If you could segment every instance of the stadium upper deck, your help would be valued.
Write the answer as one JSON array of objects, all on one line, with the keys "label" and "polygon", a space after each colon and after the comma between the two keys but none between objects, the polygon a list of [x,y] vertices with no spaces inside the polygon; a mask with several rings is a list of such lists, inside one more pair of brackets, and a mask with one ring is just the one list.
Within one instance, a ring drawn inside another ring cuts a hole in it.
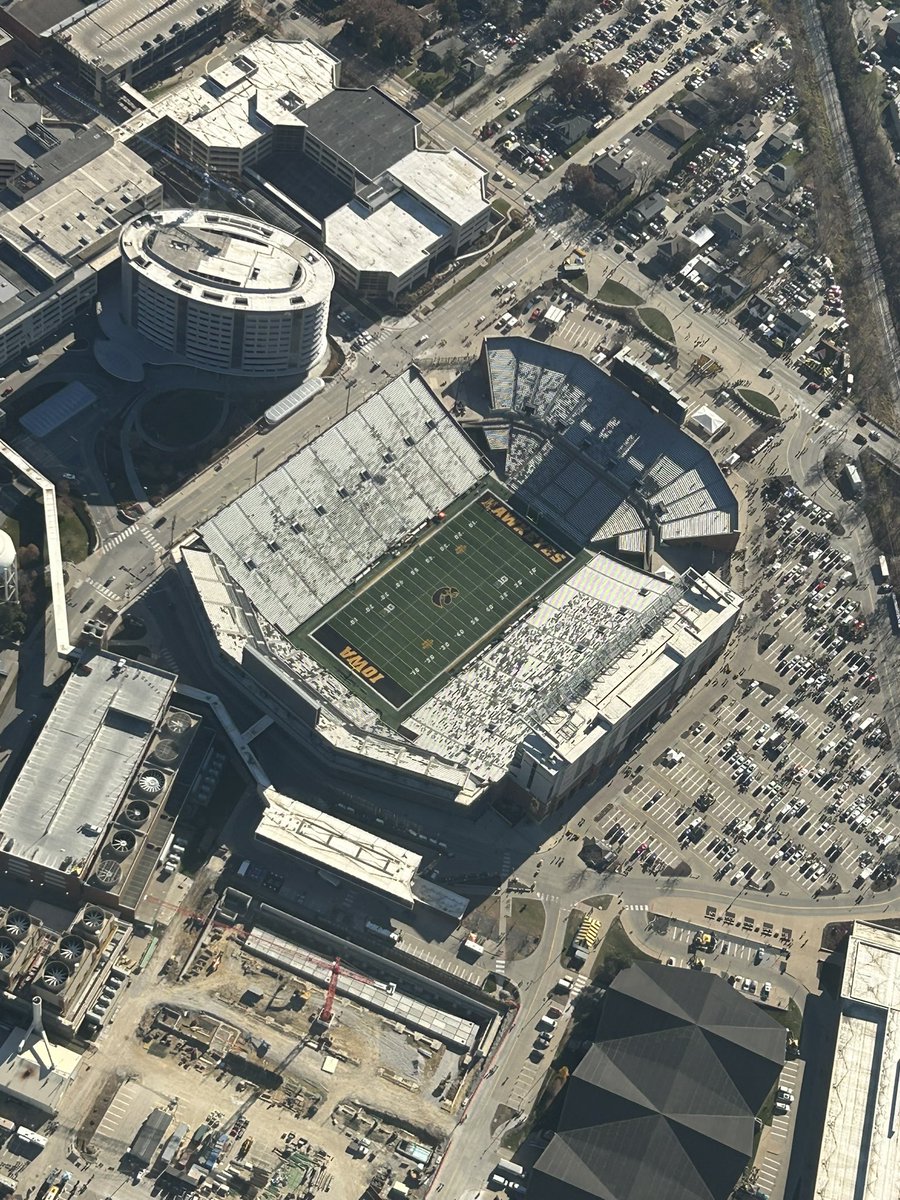
[{"label": "stadium upper deck", "polygon": [[649,548],[648,533],[665,542],[735,540],[738,528],[738,504],[710,453],[672,422],[638,400],[602,370],[578,354],[521,337],[486,339],[483,348],[494,410],[512,415],[505,476],[519,506],[533,505],[564,534],[582,544],[613,543],[620,551],[641,554]]}]

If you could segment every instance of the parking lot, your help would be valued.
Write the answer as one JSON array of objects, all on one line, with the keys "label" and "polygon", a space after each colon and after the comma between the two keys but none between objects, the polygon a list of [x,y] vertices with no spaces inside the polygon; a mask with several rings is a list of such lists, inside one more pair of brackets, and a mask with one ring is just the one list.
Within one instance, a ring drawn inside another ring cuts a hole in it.
[{"label": "parking lot", "polygon": [[741,652],[741,667],[719,677],[720,695],[707,697],[707,717],[673,729],[670,748],[652,762],[624,769],[630,777],[611,809],[603,814],[598,837],[616,850],[616,870],[626,873],[636,869],[659,874],[709,874],[739,890],[818,896],[840,892],[862,896],[895,883],[898,869],[894,815],[900,804],[900,780],[890,761],[877,675],[866,652],[868,628],[859,605],[859,583],[830,531],[821,524],[823,513],[796,490],[768,484],[766,516],[776,556],[751,618],[758,623],[759,635],[747,630],[751,653]]}]

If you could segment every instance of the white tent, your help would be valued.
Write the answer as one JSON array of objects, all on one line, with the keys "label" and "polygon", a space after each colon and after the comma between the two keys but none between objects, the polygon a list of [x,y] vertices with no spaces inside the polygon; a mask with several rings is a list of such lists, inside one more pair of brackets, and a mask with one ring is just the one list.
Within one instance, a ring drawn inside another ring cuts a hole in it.
[{"label": "white tent", "polygon": [[726,426],[726,422],[708,407],[704,406],[695,411],[690,418],[691,424],[706,438],[713,438]]}]

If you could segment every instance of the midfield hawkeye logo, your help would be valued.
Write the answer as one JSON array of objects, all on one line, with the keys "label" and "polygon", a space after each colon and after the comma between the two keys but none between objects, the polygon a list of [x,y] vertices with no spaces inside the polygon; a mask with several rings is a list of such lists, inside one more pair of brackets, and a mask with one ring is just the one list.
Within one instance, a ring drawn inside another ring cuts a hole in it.
[{"label": "midfield hawkeye logo", "polygon": [[372,685],[376,684],[385,678],[384,674],[364,657],[353,647],[346,644],[339,654],[339,658],[351,669],[357,672]]},{"label": "midfield hawkeye logo", "polygon": [[571,556],[548,540],[533,526],[524,520],[492,494],[487,493],[479,499],[480,506],[500,521],[555,566],[560,566],[570,561]]}]

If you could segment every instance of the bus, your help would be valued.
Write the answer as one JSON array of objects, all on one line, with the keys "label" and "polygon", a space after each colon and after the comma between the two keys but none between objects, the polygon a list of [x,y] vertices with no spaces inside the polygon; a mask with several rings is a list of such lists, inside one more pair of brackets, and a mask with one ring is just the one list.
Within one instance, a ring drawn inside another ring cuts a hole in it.
[{"label": "bus", "polygon": [[387,939],[396,944],[399,940],[400,936],[398,932],[392,928],[379,925],[371,920],[367,920],[365,926],[366,930],[373,934]]},{"label": "bus", "polygon": [[890,582],[890,575],[886,558],[883,554],[879,556],[878,565],[879,583],[882,585],[888,585]]},{"label": "bus", "polygon": [[47,1141],[45,1137],[23,1126],[19,1126],[16,1131],[16,1139],[26,1145],[32,1146],[38,1149],[42,1149],[46,1147]]}]

